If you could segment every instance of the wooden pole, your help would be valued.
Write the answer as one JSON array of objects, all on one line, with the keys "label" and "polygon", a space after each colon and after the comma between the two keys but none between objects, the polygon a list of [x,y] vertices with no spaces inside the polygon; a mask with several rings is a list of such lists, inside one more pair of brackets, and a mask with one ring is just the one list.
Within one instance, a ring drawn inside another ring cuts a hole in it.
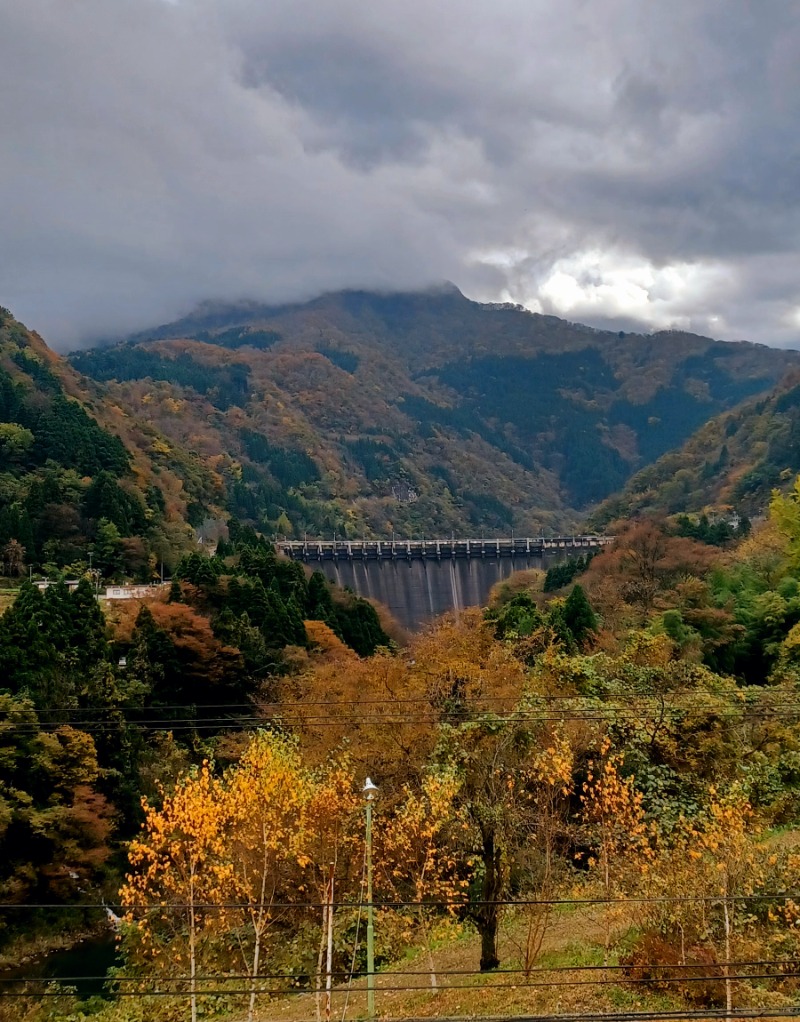
[{"label": "wooden pole", "polygon": [[328,906],[327,915],[327,954],[326,969],[327,973],[326,980],[325,1016],[326,1022],[331,1022],[332,975],[333,953],[333,927],[334,875],[334,862],[329,865],[329,875],[327,887]]}]

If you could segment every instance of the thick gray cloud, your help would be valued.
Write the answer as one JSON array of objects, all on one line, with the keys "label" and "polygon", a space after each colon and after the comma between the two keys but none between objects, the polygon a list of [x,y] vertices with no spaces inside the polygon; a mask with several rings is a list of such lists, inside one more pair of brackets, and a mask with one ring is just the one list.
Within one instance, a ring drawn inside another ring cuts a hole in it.
[{"label": "thick gray cloud", "polygon": [[0,0],[0,300],[60,347],[174,318],[204,299],[294,300],[346,285],[403,289],[450,278],[477,299],[521,301],[529,307],[599,324],[680,326],[720,336],[796,345],[800,339],[800,9],[790,4],[755,4],[748,0],[674,0],[668,5],[629,0],[335,0]]}]

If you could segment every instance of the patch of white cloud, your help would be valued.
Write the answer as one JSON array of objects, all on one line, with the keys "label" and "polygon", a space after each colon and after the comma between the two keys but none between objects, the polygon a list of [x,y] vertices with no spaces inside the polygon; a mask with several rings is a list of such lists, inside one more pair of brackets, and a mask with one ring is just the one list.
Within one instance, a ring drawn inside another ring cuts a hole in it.
[{"label": "patch of white cloud", "polygon": [[[532,299],[536,307],[560,316],[592,322],[633,321],[658,329],[691,329],[697,324],[699,304],[725,284],[726,270],[719,264],[679,263],[657,266],[648,260],[597,249],[577,253],[556,261],[538,285],[533,295],[524,301],[527,305]],[[704,317],[721,325],[723,321],[720,312],[708,309]]]}]

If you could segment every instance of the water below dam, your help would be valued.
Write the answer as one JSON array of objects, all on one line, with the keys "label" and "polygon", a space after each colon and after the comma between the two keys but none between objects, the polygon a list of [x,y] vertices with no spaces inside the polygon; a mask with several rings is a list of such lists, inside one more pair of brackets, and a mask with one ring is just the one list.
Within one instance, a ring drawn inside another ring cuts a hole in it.
[{"label": "water below dam", "polygon": [[416,631],[443,613],[486,604],[492,587],[513,573],[533,568],[545,569],[569,555],[577,555],[580,551],[548,551],[542,554],[493,557],[402,558],[374,560],[348,559],[309,561],[309,567],[320,570],[333,582],[351,589],[358,595],[382,603],[405,629]]},{"label": "water below dam", "polygon": [[0,983],[4,992],[14,997],[26,984],[41,993],[46,987],[45,983],[56,982],[73,989],[80,998],[96,996],[108,996],[107,983],[109,970],[120,965],[117,936],[113,931],[104,929],[78,942],[71,947],[56,951],[11,968],[0,971]]}]

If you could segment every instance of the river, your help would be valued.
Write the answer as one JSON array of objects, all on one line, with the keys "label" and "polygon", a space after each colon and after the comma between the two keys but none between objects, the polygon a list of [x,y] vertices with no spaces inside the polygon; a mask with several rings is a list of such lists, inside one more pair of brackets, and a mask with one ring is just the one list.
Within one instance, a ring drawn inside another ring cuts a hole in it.
[{"label": "river", "polygon": [[[107,995],[105,985],[109,970],[120,964],[115,935],[111,932],[91,936],[68,948],[51,953],[0,973],[0,980],[4,992],[27,979],[38,981],[42,980],[58,982],[75,989],[81,999],[96,995]],[[43,981],[40,985],[42,989],[47,985]]]}]

